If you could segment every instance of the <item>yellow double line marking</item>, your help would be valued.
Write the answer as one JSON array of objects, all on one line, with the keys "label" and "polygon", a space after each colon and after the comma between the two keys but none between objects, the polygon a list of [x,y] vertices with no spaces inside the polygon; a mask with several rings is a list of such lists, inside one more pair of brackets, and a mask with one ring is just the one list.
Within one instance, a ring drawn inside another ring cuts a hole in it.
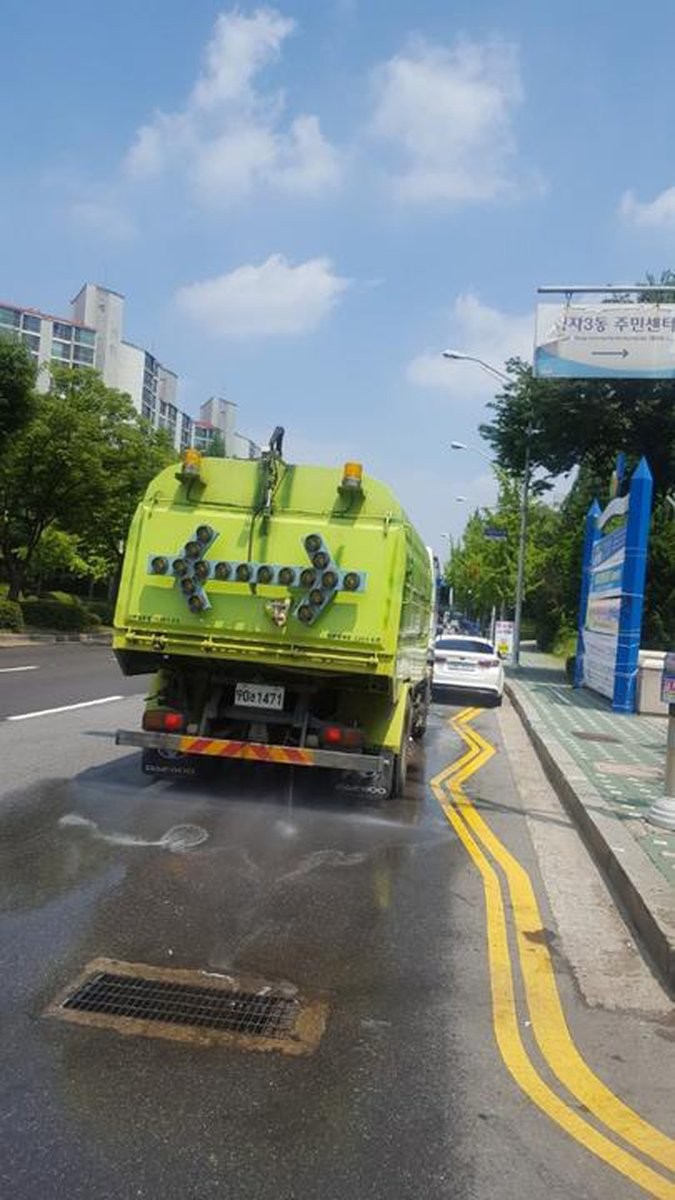
[{"label": "yellow double line marking", "polygon": [[[636,1156],[633,1149],[653,1163],[675,1174],[675,1142],[629,1107],[594,1074],[577,1049],[565,1020],[538,903],[529,875],[493,832],[463,791],[463,783],[486,764],[496,751],[469,723],[480,710],[473,708],[462,711],[451,723],[468,747],[464,755],[432,780],[430,785],[443,811],[481,875],[484,888],[494,1031],[502,1058],[519,1087],[551,1119],[594,1154],[657,1198],[675,1200],[675,1183]],[[606,1128],[632,1148],[627,1150],[585,1119],[546,1083],[531,1060],[520,1034],[503,892],[500,877],[487,854],[505,873],[522,978],[533,1034],[546,1063],[569,1094]]]}]

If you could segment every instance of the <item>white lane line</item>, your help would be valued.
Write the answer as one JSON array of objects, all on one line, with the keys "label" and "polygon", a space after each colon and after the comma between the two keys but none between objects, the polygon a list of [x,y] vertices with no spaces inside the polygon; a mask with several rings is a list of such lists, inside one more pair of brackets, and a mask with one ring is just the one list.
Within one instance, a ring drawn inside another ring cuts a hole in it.
[{"label": "white lane line", "polygon": [[108,703],[125,699],[122,695],[114,695],[107,697],[84,702],[80,702],[76,703],[33,712],[14,715],[7,717],[7,721],[18,721],[65,712]]},{"label": "white lane line", "polygon": [[39,669],[38,665],[25,665],[23,666],[19,666],[4,668],[0,668],[0,673],[20,672],[31,671]]}]

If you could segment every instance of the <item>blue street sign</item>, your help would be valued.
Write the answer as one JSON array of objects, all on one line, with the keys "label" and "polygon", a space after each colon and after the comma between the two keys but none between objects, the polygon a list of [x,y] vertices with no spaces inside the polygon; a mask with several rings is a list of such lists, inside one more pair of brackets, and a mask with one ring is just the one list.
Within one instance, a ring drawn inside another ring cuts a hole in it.
[{"label": "blue street sign", "polygon": [[[615,496],[602,512],[597,501],[593,502],[586,518],[575,676],[575,686],[585,686],[609,698],[615,711],[634,712],[652,495],[652,477],[646,461],[642,459],[632,476],[627,496]],[[623,524],[607,533],[603,531],[609,522],[620,518]]]}]

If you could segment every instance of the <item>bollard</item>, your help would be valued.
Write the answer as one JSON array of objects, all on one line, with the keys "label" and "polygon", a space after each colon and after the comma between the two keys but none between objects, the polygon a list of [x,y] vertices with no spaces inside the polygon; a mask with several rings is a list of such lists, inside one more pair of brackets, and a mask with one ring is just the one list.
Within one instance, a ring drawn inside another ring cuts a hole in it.
[{"label": "bollard", "polygon": [[647,820],[654,825],[669,830],[675,831],[675,703],[670,702],[669,707],[664,796],[652,805],[647,814]]}]

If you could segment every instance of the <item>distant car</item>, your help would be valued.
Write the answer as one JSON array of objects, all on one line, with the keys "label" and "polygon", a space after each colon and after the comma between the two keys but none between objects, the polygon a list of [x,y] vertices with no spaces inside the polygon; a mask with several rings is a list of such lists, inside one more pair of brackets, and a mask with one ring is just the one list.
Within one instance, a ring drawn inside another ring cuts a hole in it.
[{"label": "distant car", "polygon": [[438,694],[456,690],[475,692],[492,697],[497,705],[501,704],[504,690],[504,671],[502,663],[493,645],[484,638],[455,635],[441,635],[435,639],[433,654],[433,688]]}]

